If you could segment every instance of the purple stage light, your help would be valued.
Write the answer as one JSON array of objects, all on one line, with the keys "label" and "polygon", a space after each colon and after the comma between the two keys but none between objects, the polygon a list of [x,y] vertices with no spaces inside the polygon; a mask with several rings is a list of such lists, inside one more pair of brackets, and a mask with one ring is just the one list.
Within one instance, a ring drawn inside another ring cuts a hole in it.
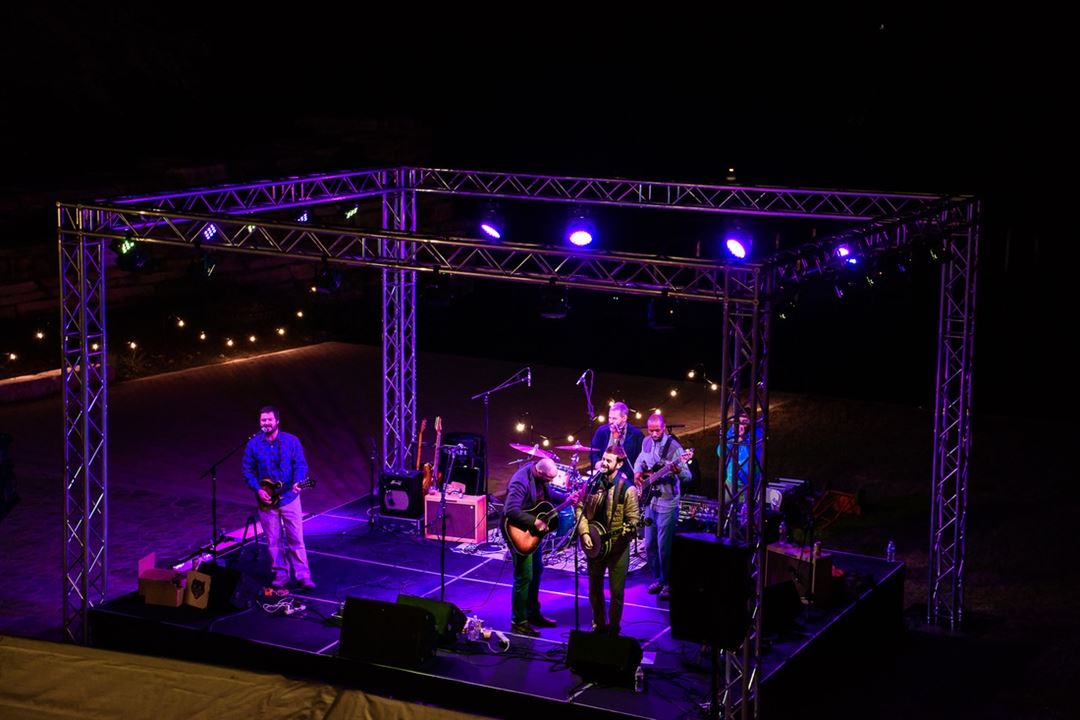
[{"label": "purple stage light", "polygon": [[493,239],[501,239],[501,231],[496,225],[491,222],[481,222],[480,228],[484,234]]},{"label": "purple stage light", "polygon": [[745,259],[748,253],[746,248],[740,240],[733,237],[726,238],[725,244],[727,251],[734,257],[738,259]]},{"label": "purple stage light", "polygon": [[836,247],[835,252],[836,256],[840,258],[848,264],[854,265],[858,263],[858,258],[853,255],[849,245],[843,244]]},{"label": "purple stage light", "polygon": [[593,235],[588,230],[582,229],[571,231],[568,240],[574,245],[580,247],[586,246],[592,243],[593,239]]}]

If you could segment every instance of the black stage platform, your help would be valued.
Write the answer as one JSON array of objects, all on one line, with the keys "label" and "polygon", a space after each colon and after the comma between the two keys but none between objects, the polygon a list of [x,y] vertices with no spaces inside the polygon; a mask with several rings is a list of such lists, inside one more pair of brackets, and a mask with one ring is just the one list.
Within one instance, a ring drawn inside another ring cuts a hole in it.
[{"label": "black stage platform", "polygon": [[[366,497],[305,521],[305,535],[317,591],[291,595],[308,609],[289,615],[268,613],[263,606],[277,599],[262,598],[248,610],[226,612],[147,606],[135,592],[93,609],[90,614],[91,641],[94,646],[273,672],[359,688],[376,694],[496,717],[534,717],[545,709],[560,713],[560,717],[694,717],[708,697],[710,685],[709,656],[700,646],[671,638],[667,604],[645,590],[652,580],[644,568],[628,576],[622,633],[639,639],[646,654],[644,692],[620,687],[582,686],[581,679],[565,666],[568,637],[575,624],[573,573],[547,567],[541,586],[542,611],[560,623],[536,639],[509,634],[512,566],[501,554],[492,555],[454,551],[475,549],[447,543],[445,600],[509,636],[510,651],[497,655],[484,643],[461,640],[415,671],[353,661],[337,656],[340,628],[330,619],[346,596],[395,601],[399,593],[440,599],[440,543],[414,535],[391,531],[370,522]],[[856,661],[863,647],[888,645],[902,628],[904,565],[865,556],[833,552],[833,564],[845,572],[839,600],[828,610],[804,608],[792,629],[763,638],[761,695],[768,708],[770,694],[780,697],[823,683],[835,683],[844,661]],[[269,563],[264,547],[257,554],[250,542],[246,548],[232,548],[220,561],[262,580],[268,577]],[[581,574],[581,629],[590,629],[586,578]]]}]

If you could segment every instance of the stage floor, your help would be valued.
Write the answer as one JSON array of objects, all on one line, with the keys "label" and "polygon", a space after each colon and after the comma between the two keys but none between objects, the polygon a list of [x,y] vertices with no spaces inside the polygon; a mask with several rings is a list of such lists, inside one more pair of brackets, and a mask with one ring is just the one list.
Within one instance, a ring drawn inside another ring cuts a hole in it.
[{"label": "stage floor", "polygon": [[[574,573],[546,567],[541,585],[542,612],[560,623],[534,639],[509,633],[512,566],[504,553],[477,553],[474,546],[446,543],[444,599],[510,637],[510,650],[497,655],[485,643],[464,641],[439,649],[437,657],[416,671],[355,663],[337,656],[340,629],[331,618],[347,596],[394,602],[399,594],[441,599],[440,543],[371,522],[367,497],[311,517],[305,521],[305,537],[317,590],[292,593],[307,609],[289,615],[264,609],[278,598],[262,598],[250,609],[220,614],[192,608],[147,607],[134,592],[92,610],[90,622],[92,645],[309,677],[355,686],[373,693],[492,716],[524,712],[531,715],[545,705],[574,717],[618,716],[668,718],[696,715],[710,690],[709,654],[696,645],[671,638],[667,603],[646,592],[652,579],[644,567],[628,575],[622,634],[639,639],[646,656],[644,693],[621,687],[587,686],[565,664],[567,643],[575,622]],[[839,655],[842,644],[892,636],[901,625],[903,564],[846,553],[833,553],[834,565],[846,573],[845,591],[831,609],[803,608],[793,628],[779,636],[762,638],[762,696],[781,691],[781,683],[823,669],[812,658]],[[265,547],[249,544],[245,548],[233,547],[220,560],[263,582],[270,576]],[[591,628],[585,574],[578,579],[580,629]]]}]

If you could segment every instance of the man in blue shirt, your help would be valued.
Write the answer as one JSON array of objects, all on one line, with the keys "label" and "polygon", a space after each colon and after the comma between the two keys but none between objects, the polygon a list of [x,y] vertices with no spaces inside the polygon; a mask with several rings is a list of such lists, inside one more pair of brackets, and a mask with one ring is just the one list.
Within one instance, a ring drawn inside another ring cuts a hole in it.
[{"label": "man in blue shirt", "polygon": [[[280,414],[276,407],[268,406],[261,409],[259,418],[260,432],[248,441],[243,458],[243,474],[248,486],[256,493],[258,501],[258,516],[266,538],[270,554],[273,576],[271,587],[282,588],[294,577],[301,589],[310,590],[315,588],[307,558],[303,535],[302,521],[303,517],[297,484],[307,479],[308,466],[298,437],[279,430]],[[266,485],[280,483],[276,490],[267,489]],[[282,543],[283,531],[286,543]]]}]

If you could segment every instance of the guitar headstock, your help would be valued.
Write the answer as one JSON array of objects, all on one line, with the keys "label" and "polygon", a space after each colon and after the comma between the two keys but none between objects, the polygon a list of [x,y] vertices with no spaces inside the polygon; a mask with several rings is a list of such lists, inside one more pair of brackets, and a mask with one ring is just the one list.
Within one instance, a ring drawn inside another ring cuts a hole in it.
[{"label": "guitar headstock", "polygon": [[427,423],[426,417],[421,419],[419,434],[422,436],[425,431],[426,433]]},{"label": "guitar headstock", "polygon": [[435,420],[435,425],[434,425],[436,433],[441,435],[442,429],[443,429],[441,416],[437,416]]}]

